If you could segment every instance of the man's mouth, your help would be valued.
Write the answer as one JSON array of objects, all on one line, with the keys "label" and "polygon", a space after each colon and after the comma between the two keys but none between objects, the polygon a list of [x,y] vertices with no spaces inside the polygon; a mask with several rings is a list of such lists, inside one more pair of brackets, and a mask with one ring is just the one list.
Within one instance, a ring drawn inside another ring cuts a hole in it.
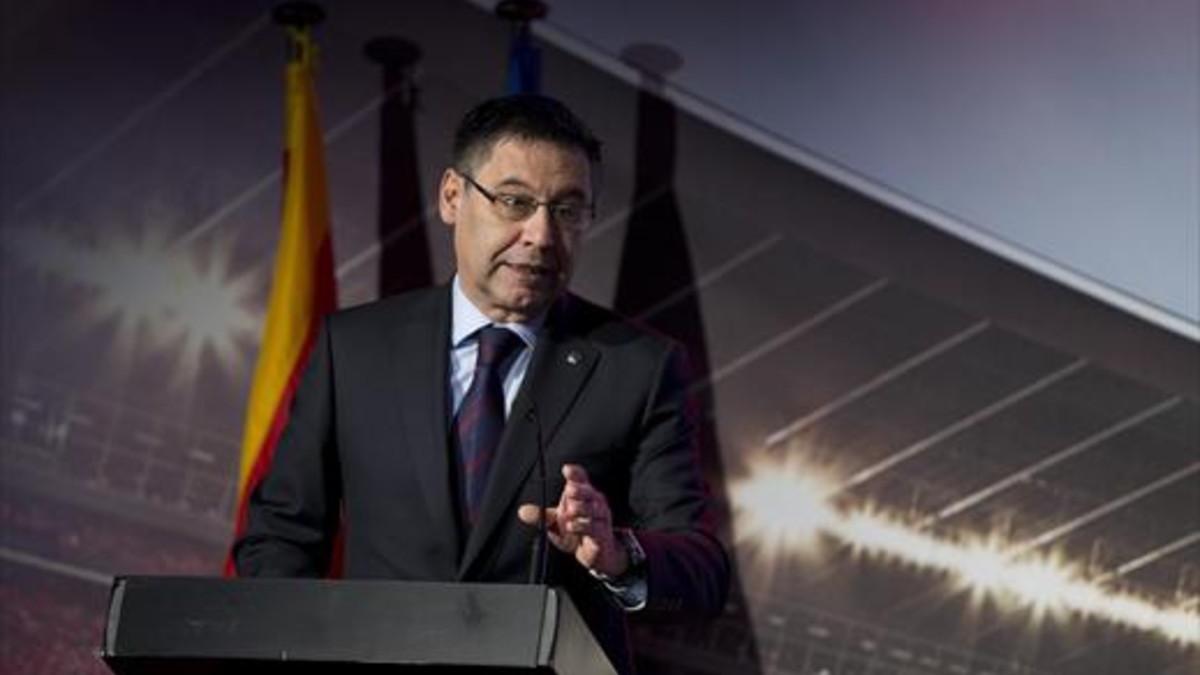
[{"label": "man's mouth", "polygon": [[507,262],[502,264],[523,276],[535,278],[548,277],[553,277],[556,273],[556,268],[552,266],[536,263],[521,263]]}]

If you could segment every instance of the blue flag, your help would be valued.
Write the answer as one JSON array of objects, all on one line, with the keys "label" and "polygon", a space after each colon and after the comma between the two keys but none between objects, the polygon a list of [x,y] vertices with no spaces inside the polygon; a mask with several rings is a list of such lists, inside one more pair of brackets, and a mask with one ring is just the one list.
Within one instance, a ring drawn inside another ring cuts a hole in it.
[{"label": "blue flag", "polygon": [[507,90],[510,94],[533,93],[540,93],[541,57],[541,51],[534,43],[529,23],[521,23],[515,32],[510,49],[507,76]]}]

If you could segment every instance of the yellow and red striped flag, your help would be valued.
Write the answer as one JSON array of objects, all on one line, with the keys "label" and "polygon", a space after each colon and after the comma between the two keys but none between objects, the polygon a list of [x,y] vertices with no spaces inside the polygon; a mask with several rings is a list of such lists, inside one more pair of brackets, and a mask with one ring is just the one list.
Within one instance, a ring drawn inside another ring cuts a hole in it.
[{"label": "yellow and red striped flag", "polygon": [[[283,161],[283,202],[281,228],[267,313],[244,425],[235,514],[235,538],[244,532],[248,499],[269,468],[279,436],[286,423],[293,394],[314,341],[321,317],[335,308],[336,295],[322,134],[318,118],[314,76],[313,42],[308,27],[289,26],[291,54],[286,71],[285,147]],[[231,555],[225,562],[225,575],[236,575]]]}]

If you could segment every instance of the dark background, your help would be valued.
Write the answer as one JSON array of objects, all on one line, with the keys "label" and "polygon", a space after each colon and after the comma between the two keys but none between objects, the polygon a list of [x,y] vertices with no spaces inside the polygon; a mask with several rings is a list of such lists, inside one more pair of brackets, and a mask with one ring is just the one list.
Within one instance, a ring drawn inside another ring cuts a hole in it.
[{"label": "dark background", "polygon": [[[605,141],[606,163],[598,218],[574,281],[575,290],[687,342],[705,415],[703,463],[728,515],[724,533],[736,547],[740,575],[727,614],[709,625],[637,625],[638,644],[648,672],[968,675],[990,673],[1188,673],[1198,665],[1197,645],[1106,618],[1037,606],[1012,595],[968,593],[954,572],[893,549],[854,546],[836,523],[805,544],[771,542],[756,526],[748,489],[773,462],[789,461],[842,487],[829,500],[843,514],[870,508],[929,536],[952,542],[993,535],[1064,561],[1090,583],[1196,612],[1200,583],[1200,349],[1194,344],[1024,271],[675,109],[648,74],[636,88],[545,44],[543,89],[574,107]],[[111,574],[218,574],[228,544],[241,430],[278,228],[283,40],[265,2],[60,2],[4,6],[0,187],[0,435],[3,538],[0,563],[0,670],[17,673],[102,672],[95,656]],[[447,232],[429,208],[457,117],[473,102],[503,90],[508,28],[467,3],[328,2],[329,20],[317,31],[337,273],[342,307],[452,274]],[[770,500],[769,520],[787,525],[804,520],[807,502],[797,490]],[[390,60],[365,55],[366,43],[391,39]],[[669,63],[671,55],[642,44],[641,63]]]}]

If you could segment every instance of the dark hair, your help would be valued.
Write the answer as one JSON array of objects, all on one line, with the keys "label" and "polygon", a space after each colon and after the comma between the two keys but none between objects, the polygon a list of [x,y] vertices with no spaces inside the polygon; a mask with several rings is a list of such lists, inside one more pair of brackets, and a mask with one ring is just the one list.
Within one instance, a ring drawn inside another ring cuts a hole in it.
[{"label": "dark hair", "polygon": [[461,170],[472,169],[476,162],[490,152],[495,142],[505,137],[514,137],[525,140],[545,141],[582,151],[592,165],[599,165],[601,158],[600,143],[582,121],[561,102],[541,95],[519,94],[490,99],[479,104],[466,113],[456,130],[453,149],[453,165]]}]

